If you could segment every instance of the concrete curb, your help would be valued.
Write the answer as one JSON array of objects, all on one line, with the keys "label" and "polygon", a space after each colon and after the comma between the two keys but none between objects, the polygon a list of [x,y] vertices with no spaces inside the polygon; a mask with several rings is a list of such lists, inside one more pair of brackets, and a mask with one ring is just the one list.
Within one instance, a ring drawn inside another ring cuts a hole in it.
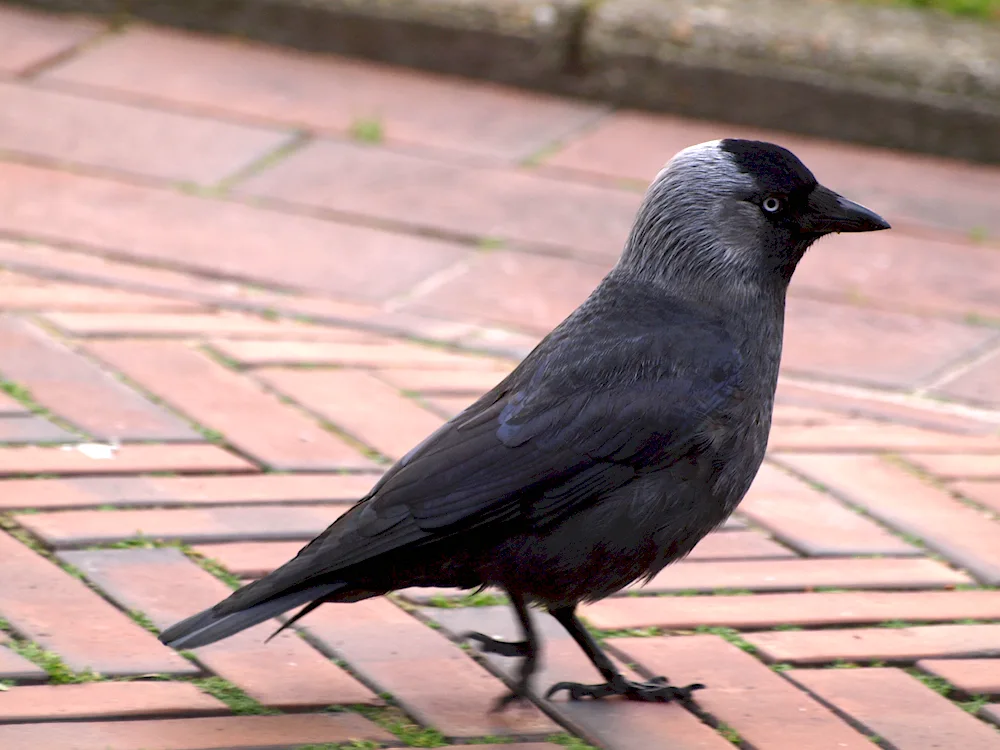
[{"label": "concrete curb", "polygon": [[622,105],[1000,164],[1000,26],[899,8],[878,7],[834,0],[19,0],[35,7],[103,14],[116,21],[130,17],[194,30],[228,34],[313,51],[330,52],[611,102]]}]

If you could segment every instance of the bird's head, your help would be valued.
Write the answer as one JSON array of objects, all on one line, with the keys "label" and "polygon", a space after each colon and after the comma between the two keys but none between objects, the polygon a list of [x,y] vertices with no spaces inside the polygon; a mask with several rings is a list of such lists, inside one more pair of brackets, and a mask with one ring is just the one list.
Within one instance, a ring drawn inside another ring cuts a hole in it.
[{"label": "bird's head", "polygon": [[809,169],[786,148],[760,141],[728,139],[693,145],[679,152],[661,171],[649,187],[620,263],[647,275],[688,284],[711,279],[728,280],[735,285],[787,284],[799,260],[811,244],[824,235],[836,232],[863,232],[890,228],[879,215],[819,184]]}]

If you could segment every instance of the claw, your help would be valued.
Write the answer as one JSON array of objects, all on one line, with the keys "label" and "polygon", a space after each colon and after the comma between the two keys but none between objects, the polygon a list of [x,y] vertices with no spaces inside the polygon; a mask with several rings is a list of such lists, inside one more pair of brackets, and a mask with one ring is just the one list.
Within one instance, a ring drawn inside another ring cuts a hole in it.
[{"label": "claw", "polygon": [[575,701],[587,698],[598,700],[613,695],[622,695],[625,699],[650,702],[655,701],[668,702],[676,700],[686,703],[692,700],[691,693],[706,686],[696,683],[683,687],[670,686],[666,677],[655,677],[646,682],[636,682],[623,679],[603,684],[591,685],[569,682],[561,682],[554,685],[546,692],[545,698],[549,699],[560,690],[567,690],[570,699]]}]

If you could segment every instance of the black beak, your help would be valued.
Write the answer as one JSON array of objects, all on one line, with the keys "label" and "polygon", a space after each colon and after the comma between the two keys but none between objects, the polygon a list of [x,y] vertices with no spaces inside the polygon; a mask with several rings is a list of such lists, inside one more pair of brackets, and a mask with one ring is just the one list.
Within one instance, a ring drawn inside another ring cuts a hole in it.
[{"label": "black beak", "polygon": [[805,231],[818,234],[825,234],[835,232],[863,232],[889,229],[890,225],[883,218],[861,205],[845,198],[833,191],[821,185],[817,185],[810,195],[807,209],[800,219],[800,225]]}]

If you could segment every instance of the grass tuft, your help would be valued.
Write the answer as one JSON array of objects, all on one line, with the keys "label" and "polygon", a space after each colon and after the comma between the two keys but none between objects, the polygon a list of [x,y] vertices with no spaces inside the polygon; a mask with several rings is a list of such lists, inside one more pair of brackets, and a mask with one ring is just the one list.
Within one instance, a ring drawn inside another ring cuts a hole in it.
[{"label": "grass tuft", "polygon": [[206,678],[197,678],[190,681],[202,691],[214,697],[227,705],[235,715],[255,715],[276,714],[281,713],[275,709],[267,708],[248,695],[241,689],[223,678],[217,677],[210,677]]}]

